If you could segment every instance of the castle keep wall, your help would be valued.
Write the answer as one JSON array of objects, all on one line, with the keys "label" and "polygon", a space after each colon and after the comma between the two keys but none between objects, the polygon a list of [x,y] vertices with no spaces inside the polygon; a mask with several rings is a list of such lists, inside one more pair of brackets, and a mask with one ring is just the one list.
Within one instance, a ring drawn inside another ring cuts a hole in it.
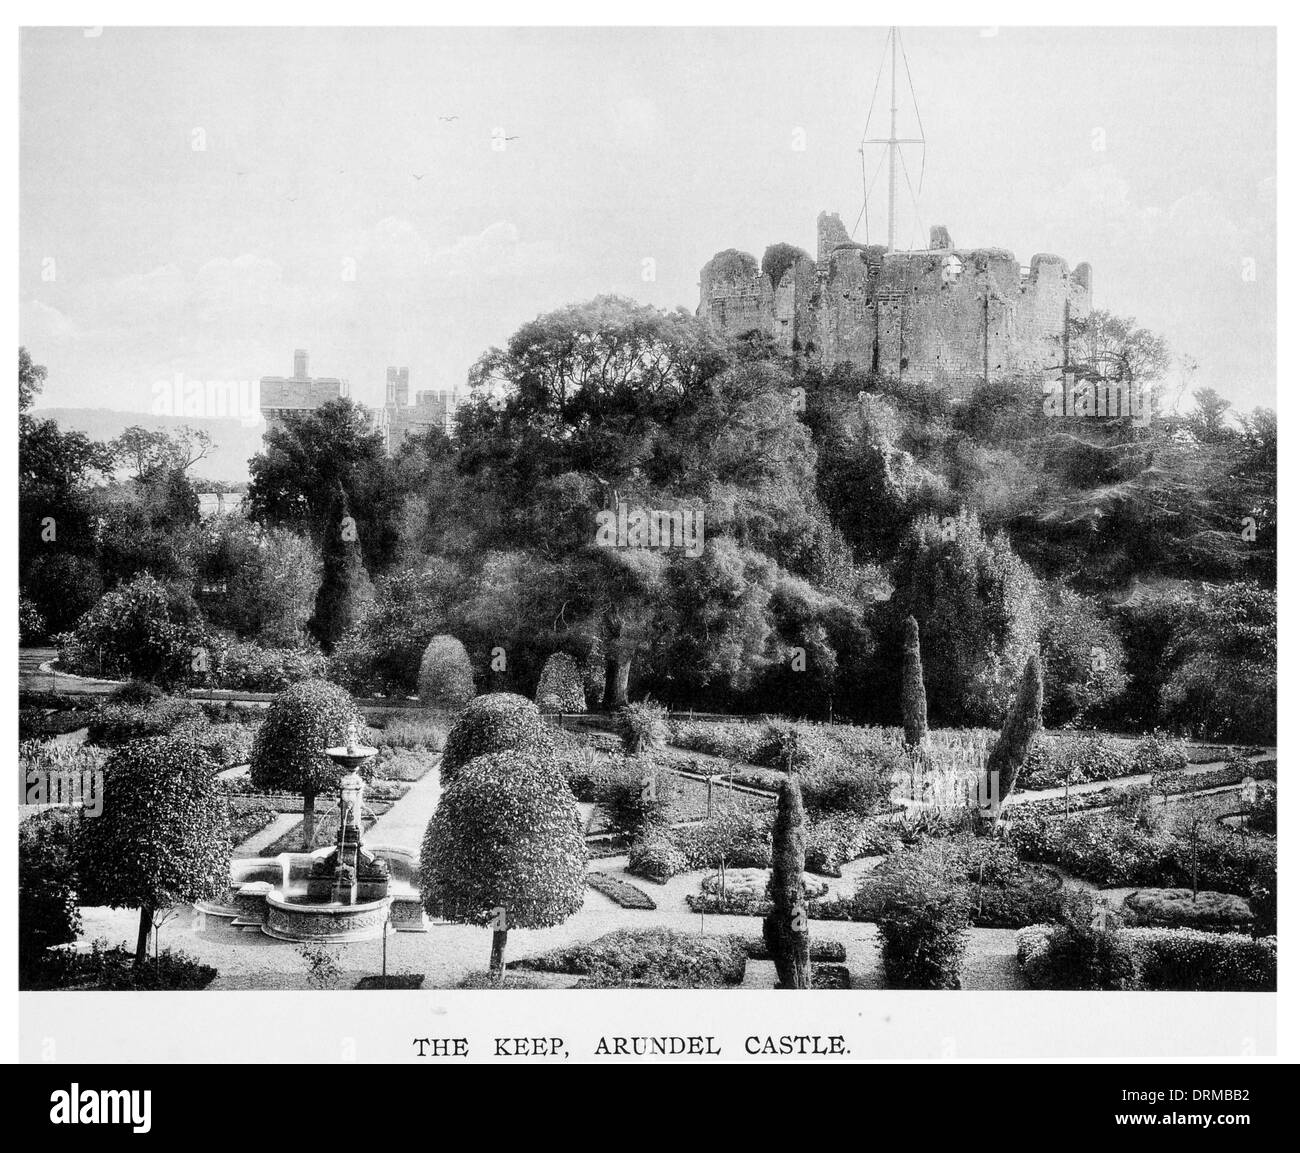
[{"label": "castle keep wall", "polygon": [[732,249],[719,253],[701,270],[699,316],[730,337],[756,330],[790,352],[815,358],[828,367],[844,360],[898,379],[945,385],[960,394],[981,381],[1036,374],[1064,363],[1067,353],[1067,317],[1080,318],[1091,310],[1091,268],[1083,263],[1072,271],[1060,257],[1038,253],[1024,270],[1011,252],[1001,249],[957,249],[943,226],[932,230],[929,250],[887,253],[883,246],[855,244],[836,214],[819,216],[817,259],[800,251],[785,265],[776,284],[751,255]]}]

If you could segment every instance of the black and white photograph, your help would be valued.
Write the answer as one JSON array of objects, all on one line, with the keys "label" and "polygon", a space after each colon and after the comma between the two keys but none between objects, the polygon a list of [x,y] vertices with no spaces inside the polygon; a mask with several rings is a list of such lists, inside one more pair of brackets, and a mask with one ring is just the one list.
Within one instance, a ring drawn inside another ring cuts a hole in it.
[{"label": "black and white photograph", "polygon": [[[20,1061],[742,1061],[1254,1059],[1278,1056],[1278,30],[1275,22],[1158,25],[1022,10],[1019,23],[962,25],[980,12],[865,9],[795,26],[787,9],[695,12],[696,24],[599,24],[612,13],[446,26],[377,22],[363,8],[314,14],[162,11],[115,25],[49,25],[36,11],[16,31],[18,382],[16,532],[17,903],[8,908]],[[105,1120],[85,1077],[49,1109],[51,1123]],[[1168,1124],[1229,1108],[1167,1097]]]}]

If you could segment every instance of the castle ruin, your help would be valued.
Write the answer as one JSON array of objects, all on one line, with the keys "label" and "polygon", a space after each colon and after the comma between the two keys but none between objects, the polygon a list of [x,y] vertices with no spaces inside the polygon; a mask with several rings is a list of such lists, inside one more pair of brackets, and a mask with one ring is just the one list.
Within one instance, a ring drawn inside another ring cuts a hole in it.
[{"label": "castle ruin", "polygon": [[719,332],[734,337],[754,332],[773,339],[782,350],[815,359],[826,368],[844,360],[889,378],[940,386],[960,396],[979,383],[1015,377],[1038,377],[1069,362],[1070,323],[1091,312],[1091,265],[1082,262],[1072,270],[1061,257],[1037,253],[1026,268],[1007,250],[997,248],[957,249],[944,226],[932,227],[927,251],[889,251],[886,246],[854,243],[836,213],[821,213],[818,219],[816,260],[792,245],[770,245],[760,265],[752,255],[733,249],[718,253],[701,270],[698,315]]}]

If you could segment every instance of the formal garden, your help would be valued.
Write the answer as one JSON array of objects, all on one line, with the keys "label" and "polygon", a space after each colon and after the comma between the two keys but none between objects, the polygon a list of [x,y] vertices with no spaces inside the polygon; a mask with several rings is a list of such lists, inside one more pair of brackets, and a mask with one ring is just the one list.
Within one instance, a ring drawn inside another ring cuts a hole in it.
[{"label": "formal garden", "polygon": [[[357,405],[334,401],[269,431],[236,511],[201,518],[197,497],[205,434],[134,428],[103,444],[28,412],[46,372],[20,351],[20,983],[27,989],[428,988],[605,988],[1265,990],[1276,984],[1276,420],[1267,410],[1234,415],[1206,388],[1193,411],[1135,429],[1120,421],[1050,423],[1030,381],[987,385],[960,399],[844,366],[829,372],[754,339],[724,342],[693,317],[605,297],[539,317],[480,360],[453,438],[435,429],[389,454]],[[1080,334],[1149,366],[1168,358],[1161,340],[1132,322],[1102,314],[1080,320]],[[706,530],[698,554],[648,535],[647,526],[698,514]],[[612,546],[597,533],[603,518],[631,532]]]}]

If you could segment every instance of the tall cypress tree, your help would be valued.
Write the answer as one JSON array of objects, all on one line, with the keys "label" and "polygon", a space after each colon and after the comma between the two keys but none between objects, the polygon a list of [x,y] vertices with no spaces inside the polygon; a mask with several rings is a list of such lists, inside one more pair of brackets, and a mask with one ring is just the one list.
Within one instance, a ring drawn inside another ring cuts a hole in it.
[{"label": "tall cypress tree", "polygon": [[322,580],[309,630],[324,651],[329,654],[358,617],[362,606],[372,595],[371,585],[362,558],[356,522],[351,515],[346,495],[340,483],[336,485],[322,543]]},{"label": "tall cypress tree", "polygon": [[1003,727],[987,763],[990,797],[996,789],[999,806],[1012,794],[1019,775],[1029,756],[1034,740],[1042,727],[1042,708],[1043,686],[1038,654],[1032,654],[1028,659],[1015,697],[1007,714]]},{"label": "tall cypress tree", "polygon": [[781,782],[777,812],[773,828],[772,874],[770,884],[774,910],[763,921],[763,938],[777,969],[779,989],[808,989],[812,988],[806,889],[804,883],[806,832],[801,790],[797,774],[789,772]]},{"label": "tall cypress tree", "polygon": [[919,631],[915,616],[908,615],[904,623],[904,646],[902,680],[900,692],[903,724],[906,743],[911,749],[919,749],[928,743],[927,706],[921,659]]}]

